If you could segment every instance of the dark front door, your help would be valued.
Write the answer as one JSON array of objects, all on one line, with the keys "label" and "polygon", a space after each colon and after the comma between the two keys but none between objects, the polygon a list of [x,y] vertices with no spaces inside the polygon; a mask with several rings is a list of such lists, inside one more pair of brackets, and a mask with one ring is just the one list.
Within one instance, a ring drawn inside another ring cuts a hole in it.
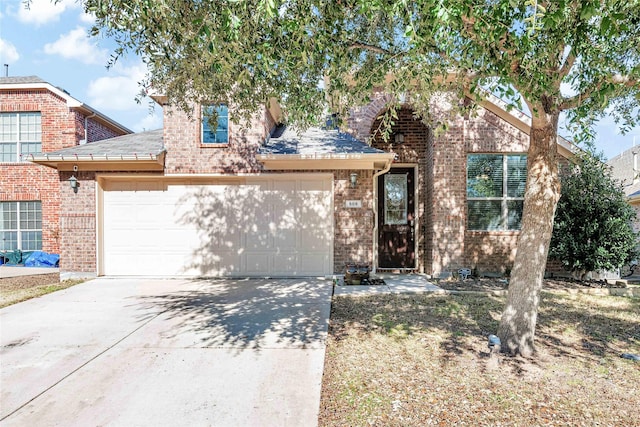
[{"label": "dark front door", "polygon": [[388,172],[378,178],[378,268],[415,268],[415,213],[414,168],[393,168]]}]

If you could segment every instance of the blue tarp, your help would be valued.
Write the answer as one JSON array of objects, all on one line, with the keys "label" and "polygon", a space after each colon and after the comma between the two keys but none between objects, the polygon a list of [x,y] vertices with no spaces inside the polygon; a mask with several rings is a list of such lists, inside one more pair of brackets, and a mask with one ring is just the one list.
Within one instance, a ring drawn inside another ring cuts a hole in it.
[{"label": "blue tarp", "polygon": [[57,267],[59,263],[60,256],[57,254],[51,254],[41,251],[33,251],[24,261],[24,267]]}]

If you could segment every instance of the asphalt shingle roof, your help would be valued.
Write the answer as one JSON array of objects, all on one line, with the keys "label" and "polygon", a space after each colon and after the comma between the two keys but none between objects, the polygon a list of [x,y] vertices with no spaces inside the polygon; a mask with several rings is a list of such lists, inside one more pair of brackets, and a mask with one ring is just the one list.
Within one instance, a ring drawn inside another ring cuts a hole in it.
[{"label": "asphalt shingle roof", "polygon": [[311,128],[304,132],[299,132],[294,129],[288,127],[282,132],[275,132],[264,146],[259,150],[259,154],[266,155],[310,155],[343,154],[378,154],[385,153],[384,151],[374,148],[356,139],[352,136],[335,129],[331,129]]},{"label": "asphalt shingle roof", "polygon": [[149,131],[125,135],[108,139],[67,148],[52,152],[44,153],[34,156],[39,158],[42,157],[87,156],[113,157],[158,155],[165,151],[163,140],[163,129]]},{"label": "asphalt shingle roof", "polygon": [[9,76],[7,77],[0,77],[0,84],[23,84],[44,83],[49,83],[37,76]]}]

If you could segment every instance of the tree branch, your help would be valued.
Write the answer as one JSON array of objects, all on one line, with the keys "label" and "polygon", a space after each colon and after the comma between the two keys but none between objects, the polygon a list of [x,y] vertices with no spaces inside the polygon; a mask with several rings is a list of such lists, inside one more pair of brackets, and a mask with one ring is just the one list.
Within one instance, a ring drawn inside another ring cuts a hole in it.
[{"label": "tree branch", "polygon": [[605,84],[609,83],[623,87],[628,87],[630,88],[636,86],[640,83],[637,79],[631,78],[629,76],[615,75],[590,88],[570,98],[565,99],[558,107],[561,111],[572,109],[581,105],[584,101],[589,99],[592,95],[600,90]]},{"label": "tree branch", "polygon": [[558,71],[562,77],[564,77],[568,75],[575,62],[576,58],[577,57],[573,54],[573,50],[571,50],[563,64],[561,64],[558,70]]},{"label": "tree branch", "polygon": [[351,44],[346,47],[350,50],[359,49],[368,50],[376,53],[388,55],[393,55],[393,52],[390,51],[381,47],[364,43],[358,42],[351,42]]}]

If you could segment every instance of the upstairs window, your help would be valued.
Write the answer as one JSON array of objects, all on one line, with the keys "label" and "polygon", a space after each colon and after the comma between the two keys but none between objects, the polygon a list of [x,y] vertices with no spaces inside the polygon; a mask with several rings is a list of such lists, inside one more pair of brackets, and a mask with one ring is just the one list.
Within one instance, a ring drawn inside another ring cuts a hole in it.
[{"label": "upstairs window", "polygon": [[30,154],[34,154],[41,153],[42,149],[41,136],[42,138],[41,119],[41,112],[22,112],[20,113],[0,113],[0,162],[14,162],[27,161]]},{"label": "upstairs window", "polygon": [[522,213],[527,170],[526,172],[527,159],[525,155],[472,154],[467,156],[467,229],[482,231],[505,230],[520,230]]},{"label": "upstairs window", "polygon": [[228,105],[220,104],[218,105],[214,105],[204,106],[202,110],[202,144],[227,144],[229,139],[228,130]]},{"label": "upstairs window", "polygon": [[25,251],[42,250],[42,214],[40,201],[14,201],[12,202],[0,202],[0,250],[7,251],[19,249]]}]

